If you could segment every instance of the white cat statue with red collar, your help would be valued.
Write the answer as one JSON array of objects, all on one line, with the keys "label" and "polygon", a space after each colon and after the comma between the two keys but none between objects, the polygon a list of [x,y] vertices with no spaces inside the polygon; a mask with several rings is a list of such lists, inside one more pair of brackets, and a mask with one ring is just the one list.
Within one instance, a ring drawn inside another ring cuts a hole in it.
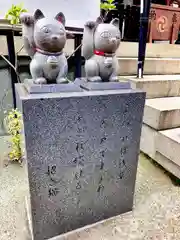
[{"label": "white cat statue with red collar", "polygon": [[119,27],[119,19],[114,19],[109,23],[104,23],[100,17],[94,22],[90,21],[85,24],[82,45],[82,52],[85,59],[85,71],[87,80],[93,82],[110,82],[108,81],[114,82],[118,81],[117,73],[118,71],[118,61],[115,53],[118,48],[120,44],[121,37]]},{"label": "white cat statue with red collar", "polygon": [[23,13],[20,18],[22,25],[22,33],[24,44],[25,49],[29,55],[32,59],[30,65],[30,69],[31,75],[35,84],[58,83],[67,83],[67,77],[68,67],[67,60],[63,51],[66,41],[65,18],[63,13],[61,12],[51,19],[45,17],[41,10],[37,9],[33,16],[28,13]]}]

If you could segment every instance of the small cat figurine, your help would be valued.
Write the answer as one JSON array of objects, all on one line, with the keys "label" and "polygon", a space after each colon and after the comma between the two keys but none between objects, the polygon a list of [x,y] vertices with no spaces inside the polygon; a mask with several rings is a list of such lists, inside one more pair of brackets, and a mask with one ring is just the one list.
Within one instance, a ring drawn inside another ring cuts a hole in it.
[{"label": "small cat figurine", "polygon": [[20,18],[22,25],[22,31],[24,46],[27,52],[32,59],[30,65],[30,70],[34,83],[38,84],[55,83],[63,83],[68,82],[66,78],[68,70],[67,60],[63,51],[66,42],[65,19],[65,15],[61,12],[53,19],[46,18],[41,10],[37,9],[33,16],[27,13],[23,13]]},{"label": "small cat figurine", "polygon": [[121,37],[119,29],[119,19],[114,19],[109,23],[103,23],[103,21],[100,17],[94,22],[90,21],[85,24],[82,45],[82,53],[85,58],[85,71],[87,80],[93,82],[99,82],[118,81],[117,73],[118,69],[118,61],[115,53],[118,48],[120,44]]}]

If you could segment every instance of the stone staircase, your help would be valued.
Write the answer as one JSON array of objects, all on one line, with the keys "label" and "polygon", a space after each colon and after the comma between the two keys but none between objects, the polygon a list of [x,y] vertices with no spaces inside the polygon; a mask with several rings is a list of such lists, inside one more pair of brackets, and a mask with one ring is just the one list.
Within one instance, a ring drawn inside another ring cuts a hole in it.
[{"label": "stone staircase", "polygon": [[142,152],[143,152],[153,159],[163,167],[174,175],[178,178],[180,178],[180,75],[156,75],[152,76],[144,76],[144,79],[138,79],[134,77],[130,77],[126,78],[129,79],[133,88],[139,88],[145,90],[147,93],[147,97],[145,105],[143,122],[140,148]]}]

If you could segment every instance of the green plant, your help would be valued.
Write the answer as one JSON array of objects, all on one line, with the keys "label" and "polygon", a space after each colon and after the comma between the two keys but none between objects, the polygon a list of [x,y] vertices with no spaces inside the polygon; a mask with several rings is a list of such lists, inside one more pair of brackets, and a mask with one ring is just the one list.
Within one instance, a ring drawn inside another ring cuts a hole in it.
[{"label": "green plant", "polygon": [[114,2],[114,0],[104,0],[100,5],[101,10],[104,10],[104,14],[101,16],[103,20],[104,21],[105,21],[107,17],[109,12],[112,10],[116,10],[116,6]]},{"label": "green plant", "polygon": [[100,4],[100,8],[103,10],[108,11],[115,10],[116,8],[116,4],[115,6],[114,0],[105,0],[104,2]]},{"label": "green plant", "polygon": [[8,11],[5,16],[6,19],[9,20],[11,21],[9,22],[13,25],[21,23],[20,22],[20,14],[24,12],[27,12],[27,10],[23,8],[23,4],[16,5],[12,4],[11,8]]},{"label": "green plant", "polygon": [[10,134],[10,141],[9,139],[10,146],[10,151],[8,154],[9,159],[13,161],[23,162],[22,161],[22,156],[21,139],[22,119],[21,113],[16,109],[12,109],[14,110],[9,111],[5,119],[5,123],[7,128],[8,133]]}]

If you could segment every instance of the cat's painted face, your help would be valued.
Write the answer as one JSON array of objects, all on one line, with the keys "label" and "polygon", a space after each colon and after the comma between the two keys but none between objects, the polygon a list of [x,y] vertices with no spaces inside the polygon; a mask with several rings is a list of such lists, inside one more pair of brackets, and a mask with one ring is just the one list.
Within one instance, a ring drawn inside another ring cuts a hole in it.
[{"label": "cat's painted face", "polygon": [[55,19],[49,20],[45,18],[41,18],[43,19],[38,20],[36,24],[35,25],[34,32],[34,36],[36,47],[37,47],[43,50],[51,52],[57,52],[61,51],[64,47],[66,42],[66,32],[64,27],[63,24],[62,24]]},{"label": "cat's painted face", "polygon": [[120,32],[117,26],[116,26],[111,23],[102,23],[97,26],[97,27],[94,34],[94,46],[96,50],[102,51],[106,53],[115,53],[118,48],[120,44],[121,37]]},{"label": "cat's painted face", "polygon": [[61,12],[60,12],[56,15],[54,19],[49,19],[45,17],[41,10],[37,9],[34,14],[35,25],[34,30],[34,39],[36,47],[49,52],[59,52],[64,48],[66,41],[65,21],[65,17],[63,13]]}]

